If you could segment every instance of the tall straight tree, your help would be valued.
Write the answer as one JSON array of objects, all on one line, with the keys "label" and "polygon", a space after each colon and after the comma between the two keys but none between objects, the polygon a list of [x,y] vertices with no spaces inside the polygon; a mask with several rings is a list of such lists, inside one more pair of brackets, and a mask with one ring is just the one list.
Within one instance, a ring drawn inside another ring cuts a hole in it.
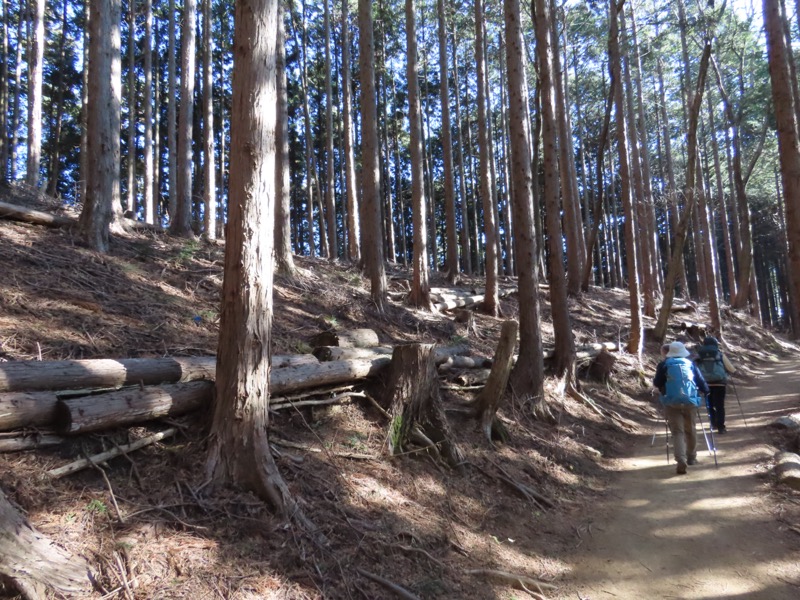
[{"label": "tall straight tree", "polygon": [[483,211],[485,246],[485,263],[486,287],[484,295],[483,309],[488,315],[497,316],[499,300],[498,295],[498,270],[495,214],[492,198],[492,186],[490,167],[490,152],[487,110],[487,98],[486,69],[484,49],[485,25],[484,5],[482,0],[474,0],[475,28],[475,52],[477,87],[478,123],[478,138],[480,162],[479,173],[480,189]]},{"label": "tall straight tree", "polygon": [[154,145],[153,134],[153,113],[152,109],[154,98],[152,56],[153,15],[152,6],[152,0],[145,0],[145,36],[143,49],[144,55],[144,89],[143,93],[144,113],[144,185],[143,193],[144,217],[146,223],[155,223],[156,219],[155,200]]},{"label": "tall straight tree", "polygon": [[437,0],[439,63],[441,113],[442,125],[442,143],[444,179],[444,196],[446,220],[446,268],[448,280],[454,282],[459,272],[457,227],[456,222],[455,189],[453,167],[452,136],[450,114],[448,65],[447,56],[447,24],[445,8],[445,0]]},{"label": "tall straight tree", "polygon": [[168,210],[171,226],[176,222],[178,209],[177,172],[177,106],[178,100],[176,76],[176,54],[177,50],[176,39],[176,0],[169,0],[168,5],[169,16],[168,21],[168,35],[167,64],[168,77],[167,90],[167,138],[165,146],[168,156],[168,175],[169,191]]},{"label": "tall straight tree", "polygon": [[327,223],[328,245],[328,257],[332,260],[336,259],[338,255],[337,224],[335,204],[334,157],[333,105],[334,101],[332,92],[331,43],[330,4],[331,0],[323,0],[324,6],[325,54],[325,81],[326,103],[325,119],[326,127],[326,173],[325,200]]},{"label": "tall straight tree", "polygon": [[411,305],[431,309],[427,241],[426,206],[422,141],[422,123],[419,92],[419,78],[417,62],[417,48],[414,0],[405,0],[406,31],[407,43],[407,70],[409,113],[410,145],[412,189],[413,251],[413,282],[410,297]]},{"label": "tall straight tree", "polygon": [[519,356],[511,376],[511,385],[517,395],[541,404],[544,399],[543,385],[544,377],[542,343],[539,319],[539,308],[536,240],[534,236],[531,155],[531,144],[525,62],[525,45],[523,41],[519,0],[504,0],[504,17],[509,95],[509,118],[512,184],[515,252],[519,273],[518,283],[519,305],[525,309],[520,311],[519,346]]},{"label": "tall straight tree", "polygon": [[204,204],[204,235],[209,239],[216,239],[216,222],[217,218],[215,156],[214,141],[213,78],[212,66],[213,60],[211,5],[211,0],[202,0],[203,23],[203,146],[204,168],[203,172]]},{"label": "tall straight tree", "polygon": [[[555,91],[557,81],[553,76],[553,47],[551,35],[553,25],[550,0],[535,0],[535,12],[536,46],[540,86],[544,183],[544,197],[546,212],[547,235],[549,242],[548,265],[550,289],[550,300],[555,342],[553,361],[557,376],[567,375],[571,379],[575,356],[574,340],[568,311],[567,284],[564,265],[563,238],[561,226],[561,208],[559,204],[559,175],[569,178],[569,169],[560,169],[558,145],[565,146],[567,142],[559,137],[559,131],[566,133],[563,114],[557,119],[555,102],[557,98]],[[578,244],[574,233],[569,235],[568,243]],[[573,264],[577,270],[576,281],[580,281],[580,264]],[[569,192],[564,195],[564,205],[571,202]],[[558,109],[563,111],[565,104],[559,101]],[[560,158],[569,159],[562,152]]]},{"label": "tall straight tree", "polygon": [[458,49],[457,36],[454,28],[453,37],[453,54],[452,58],[455,96],[455,108],[456,130],[458,153],[459,187],[459,192],[461,219],[461,255],[463,271],[468,275],[472,275],[472,247],[470,234],[469,215],[466,182],[467,173],[465,167],[465,157],[466,153],[462,131],[462,126],[460,104],[460,91],[459,74],[457,61]]},{"label": "tall straight tree", "polygon": [[126,164],[127,178],[126,200],[125,205],[126,210],[136,212],[136,179],[135,175],[136,157],[136,80],[135,66],[136,28],[136,0],[128,0],[127,4],[128,12],[128,28],[127,49],[128,67],[127,90],[127,115],[128,119]]},{"label": "tall straight tree", "polygon": [[362,158],[362,195],[361,199],[362,255],[366,272],[371,282],[371,297],[379,311],[383,312],[387,294],[387,285],[385,272],[381,215],[380,177],[377,109],[375,87],[375,56],[372,5],[372,0],[359,0],[358,9],[359,35],[359,57],[361,92]]},{"label": "tall straight tree", "polygon": [[797,88],[792,85],[789,64],[789,55],[791,48],[787,47],[783,31],[783,21],[780,9],[780,0],[763,0],[763,16],[766,30],[769,66],[773,102],[778,129],[779,154],[784,196],[784,205],[789,256],[787,260],[791,290],[789,307],[794,339],[800,338],[800,136],[797,119],[797,107],[799,100]]},{"label": "tall straight tree", "polygon": [[276,271],[286,276],[293,276],[295,269],[291,244],[291,234],[290,207],[291,201],[289,152],[288,105],[288,90],[285,51],[284,3],[278,0],[277,35],[276,47],[277,107],[275,171],[276,182],[275,223],[275,235],[274,246]]},{"label": "tall straight tree", "polygon": [[[685,200],[684,211],[675,229],[673,245],[665,281],[663,298],[654,332],[654,339],[661,341],[665,338],[674,295],[675,286],[680,266],[683,259],[683,251],[690,219],[694,210],[695,200],[697,140],[697,130],[702,99],[712,48],[712,31],[714,20],[704,35],[703,49],[699,65],[695,90],[690,96],[690,102],[688,120],[686,177],[684,195]],[[713,0],[709,0],[709,5],[713,5]],[[720,10],[724,10],[725,1]]]},{"label": "tall straight tree", "polygon": [[0,4],[0,26],[2,30],[0,44],[0,55],[2,59],[0,63],[0,182],[5,183],[8,177],[8,137],[9,87],[8,71],[9,37],[9,16],[10,8],[4,0]]},{"label": "tall straight tree", "polygon": [[178,124],[177,157],[177,198],[176,217],[169,228],[173,234],[185,236],[191,233],[193,199],[192,194],[192,161],[193,117],[196,57],[196,0],[184,0],[184,9],[181,42],[181,83],[180,108]]},{"label": "tall straight tree", "polygon": [[272,291],[272,231],[275,196],[275,157],[276,93],[275,46],[277,35],[277,0],[236,0],[231,135],[229,225],[226,247],[215,400],[206,469],[209,480],[222,484],[235,484],[251,490],[271,503],[277,511],[297,518],[297,509],[272,457],[268,437],[268,422],[271,330],[273,310]]},{"label": "tall straight tree", "polygon": [[629,352],[638,356],[641,354],[643,342],[643,331],[642,312],[638,273],[636,239],[637,232],[634,226],[635,220],[631,184],[631,173],[628,152],[628,131],[625,114],[625,102],[622,81],[622,68],[619,44],[619,27],[618,12],[620,7],[615,0],[611,0],[609,18],[610,23],[609,42],[609,67],[612,72],[612,77],[618,82],[614,94],[617,140],[619,158],[620,192],[622,198],[624,214],[626,265],[631,314],[630,333],[627,348]]},{"label": "tall straight tree", "polygon": [[119,168],[120,152],[120,127],[121,93],[120,21],[121,11],[120,0],[92,0],[89,36],[89,77],[87,139],[87,185],[85,202],[80,218],[81,231],[91,247],[103,253],[109,250],[109,232],[118,230],[121,217]]},{"label": "tall straight tree", "polygon": [[350,42],[349,33],[349,0],[342,0],[341,34],[342,46],[342,89],[345,178],[345,188],[347,223],[348,259],[357,263],[361,260],[360,243],[360,216],[356,180],[353,133]]},{"label": "tall straight tree", "polygon": [[43,80],[45,39],[44,24],[45,0],[30,0],[31,18],[31,34],[28,59],[28,120],[26,184],[36,188],[39,184],[39,173],[41,157],[42,133],[42,88]]}]

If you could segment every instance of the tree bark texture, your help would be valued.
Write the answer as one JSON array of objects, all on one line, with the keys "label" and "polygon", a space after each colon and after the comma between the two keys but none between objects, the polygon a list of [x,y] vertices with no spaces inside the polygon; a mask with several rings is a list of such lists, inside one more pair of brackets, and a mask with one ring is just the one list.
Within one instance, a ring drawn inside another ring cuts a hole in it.
[{"label": "tree bark texture", "polygon": [[[561,217],[559,174],[564,182],[570,176],[569,169],[559,169],[558,146],[567,143],[558,136],[558,119],[556,112],[554,91],[556,82],[553,76],[553,57],[551,39],[551,15],[548,0],[535,0],[535,20],[540,86],[544,183],[544,197],[546,209],[547,235],[549,242],[548,264],[550,279],[550,300],[556,349],[553,365],[558,376],[571,372],[574,361],[574,339],[570,322],[567,296],[568,289],[564,264],[563,239],[561,224]],[[565,219],[575,218],[574,211],[565,209]],[[564,193],[564,204],[571,202],[570,191]],[[574,251],[578,236],[570,235]],[[560,158],[570,160],[571,158],[562,153]],[[579,264],[572,264],[574,268],[579,270]],[[562,127],[562,132],[567,133],[566,127]]]},{"label": "tree bark texture", "polygon": [[32,527],[28,521],[9,501],[5,494],[0,490],[0,579],[11,583],[26,600],[45,598],[54,592],[59,596],[73,596],[88,597],[92,590],[89,566],[85,559],[59,547],[55,543]]},{"label": "tree bark texture", "polygon": [[391,401],[391,418],[387,440],[387,449],[390,454],[395,455],[404,452],[413,435],[415,428],[419,428],[426,437],[437,446],[438,451],[446,460],[450,466],[455,467],[463,461],[462,453],[454,441],[441,402],[438,377],[436,372],[431,344],[412,344],[396,347],[392,356],[387,391]]},{"label": "tree bark texture", "polygon": [[31,12],[31,30],[32,36],[30,40],[28,62],[28,122],[26,183],[33,187],[38,187],[41,156],[42,132],[42,88],[43,84],[45,36],[44,27],[45,0],[31,0],[29,4]]},{"label": "tree bark texture", "polygon": [[81,228],[90,246],[101,252],[108,252],[110,230],[121,218],[119,167],[120,161],[121,60],[120,55],[120,0],[91,0],[91,13],[89,41],[89,81],[87,137],[87,181],[86,198],[80,219]]},{"label": "tree bark texture", "polygon": [[144,187],[143,191],[144,219],[146,223],[152,224],[158,221],[155,203],[156,192],[155,179],[155,165],[160,165],[157,152],[154,153],[153,127],[153,107],[154,97],[153,74],[152,29],[153,21],[152,0],[145,0],[145,35],[143,53],[144,51],[144,88],[143,92],[144,114]]},{"label": "tree bark texture", "polygon": [[331,33],[330,4],[332,0],[324,0],[325,60],[325,88],[326,98],[325,117],[326,128],[326,175],[325,198],[328,240],[328,256],[332,261],[338,257],[338,247],[337,224],[334,190],[335,186],[334,182],[333,105],[334,100],[331,81],[332,77],[331,56]]},{"label": "tree bark texture", "polygon": [[419,77],[417,62],[417,48],[414,0],[405,0],[407,52],[407,72],[409,107],[410,149],[412,189],[413,253],[413,280],[410,299],[412,305],[429,310],[431,309],[427,240],[426,198],[425,193],[422,139],[422,121],[420,104]]},{"label": "tree bark texture", "polygon": [[386,302],[387,286],[384,261],[380,197],[380,183],[377,106],[376,106],[374,57],[375,53],[373,29],[372,0],[359,0],[358,5],[359,43],[359,57],[361,92],[362,158],[361,206],[362,242],[362,255],[366,272],[371,282],[371,298],[381,312]]},{"label": "tree bark texture", "polygon": [[786,46],[782,31],[779,0],[764,0],[763,13],[767,39],[769,67],[778,133],[779,154],[784,195],[784,204],[787,238],[789,251],[788,266],[792,302],[789,307],[794,339],[800,338],[800,137],[796,115],[797,104],[800,99],[796,96],[797,92],[790,84],[790,76],[788,66],[788,54],[791,50]]},{"label": "tree bark texture", "polygon": [[480,422],[481,429],[489,442],[498,438],[504,441],[507,435],[502,426],[496,418],[496,414],[505,393],[512,367],[512,361],[517,339],[518,325],[516,321],[510,320],[503,323],[490,375],[483,389],[475,400],[475,414]]},{"label": "tree bark texture", "polygon": [[537,244],[534,233],[531,151],[525,68],[525,47],[522,35],[519,0],[504,0],[504,17],[509,94],[509,127],[511,134],[510,147],[513,197],[514,247],[519,273],[518,285],[520,306],[525,307],[520,313],[519,357],[511,377],[511,382],[516,394],[525,399],[542,400],[544,376],[539,311],[537,260]]},{"label": "tree bark texture", "polygon": [[359,263],[361,259],[360,216],[356,179],[353,134],[352,98],[351,79],[349,21],[349,0],[342,0],[341,34],[342,46],[342,103],[345,173],[345,187],[347,223],[348,258],[355,263]]},{"label": "tree bark texture", "polygon": [[212,381],[194,381],[194,382],[128,389],[95,396],[87,396],[57,401],[54,417],[55,430],[61,434],[77,434],[113,428],[169,416],[174,417],[191,412],[211,402],[214,386]]},{"label": "tree bark texture", "polygon": [[276,179],[275,228],[275,262],[277,272],[290,277],[294,275],[295,269],[291,243],[291,189],[289,143],[288,84],[286,70],[284,13],[283,3],[279,1],[277,25],[278,29],[276,42],[277,108],[275,175]]},{"label": "tree bark texture", "polygon": [[187,236],[191,233],[193,200],[192,193],[193,151],[192,147],[196,57],[196,0],[184,0],[183,21],[181,37],[181,76],[180,109],[178,116],[177,149],[177,170],[176,177],[177,197],[176,216],[170,227],[171,233],[182,236]]},{"label": "tree bark texture", "polygon": [[474,0],[475,25],[476,29],[475,49],[477,88],[478,139],[480,160],[479,167],[480,195],[482,200],[485,244],[485,256],[484,261],[486,280],[486,291],[483,306],[484,312],[495,317],[498,313],[499,303],[497,288],[498,284],[497,233],[492,195],[493,182],[490,171],[490,151],[487,108],[486,64],[483,46],[485,34],[484,11],[483,0]]},{"label": "tree bark texture", "polygon": [[216,177],[214,139],[213,81],[213,73],[212,69],[213,57],[211,0],[202,0],[203,22],[203,95],[202,101],[203,117],[203,181],[204,203],[204,235],[209,239],[215,239],[217,226]]}]

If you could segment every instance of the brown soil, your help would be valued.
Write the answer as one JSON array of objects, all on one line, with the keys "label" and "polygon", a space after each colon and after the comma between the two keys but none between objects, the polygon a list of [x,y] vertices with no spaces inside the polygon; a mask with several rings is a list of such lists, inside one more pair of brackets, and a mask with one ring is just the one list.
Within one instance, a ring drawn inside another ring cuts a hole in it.
[{"label": "brown soil", "polygon": [[[58,481],[47,480],[45,471],[75,458],[168,427],[164,422],[79,437],[55,449],[0,455],[0,486],[26,511],[32,524],[64,547],[89,558],[107,598],[389,598],[392,592],[358,573],[359,568],[399,584],[421,598],[522,598],[528,593],[469,571],[494,569],[550,581],[572,596],[600,598],[600,588],[624,598],[669,597],[644,593],[627,594],[611,566],[628,562],[616,539],[598,546],[622,509],[680,492],[703,479],[718,481],[734,466],[766,473],[772,446],[790,443],[752,421],[750,432],[733,431],[721,444],[726,454],[718,471],[706,464],[677,483],[656,448],[647,446],[656,412],[648,391],[654,360],[649,354],[642,366],[631,355],[619,355],[610,384],[584,381],[584,391],[602,406],[617,412],[624,420],[612,422],[560,393],[555,382],[548,383],[548,399],[559,420],[554,424],[536,422],[528,406],[509,398],[501,412],[511,435],[509,444],[490,449],[472,422],[455,409],[447,412],[469,464],[460,472],[451,472],[420,452],[389,460],[382,452],[386,422],[375,407],[357,400],[323,409],[283,411],[274,414],[271,435],[315,450],[275,447],[279,467],[306,512],[331,543],[324,548],[271,514],[267,506],[247,493],[204,486],[205,414],[180,420],[181,436],[105,465],[111,489],[97,471],[88,470]],[[12,360],[214,354],[224,245],[148,233],[115,240],[108,257],[91,252],[70,232],[0,221],[0,360]],[[411,341],[469,344],[477,355],[491,356],[503,320],[476,315],[474,330],[448,316],[419,312],[394,301],[383,316],[369,302],[368,285],[354,267],[322,260],[298,259],[298,277],[276,279],[273,351],[277,353],[308,352],[312,336],[326,328],[372,327],[385,345]],[[577,342],[625,340],[627,322],[627,291],[596,289],[579,301],[570,301]],[[797,349],[752,326],[747,316],[728,313],[728,340],[749,382],[766,362]],[[719,508],[734,525],[779,513],[795,523],[798,498],[773,487],[769,477],[749,477],[750,490],[714,491],[714,497],[754,495],[753,503]],[[798,581],[774,547],[793,548],[795,534],[783,528],[750,564],[781,566],[786,581]],[[556,508],[545,510],[520,496],[499,477],[501,472],[553,500]],[[669,519],[658,527],[643,522],[635,539],[694,535]],[[53,210],[51,202],[34,195],[0,190],[2,200]],[[654,465],[628,473],[626,456],[644,443]],[[448,409],[463,408],[473,392],[446,389],[443,394]],[[393,290],[402,290],[410,274],[399,266],[391,271]],[[648,562],[649,545],[631,550],[656,573],[667,562]],[[501,302],[506,317],[518,314],[515,296]],[[380,381],[369,386],[370,394],[385,405]],[[545,341],[553,341],[547,308],[543,309]],[[341,457],[347,452],[375,456],[371,461]],[[721,560],[703,567],[724,576]],[[654,579],[644,566],[644,573],[628,573],[644,582]],[[698,514],[702,509],[703,484],[695,493]],[[589,562],[594,554],[610,580],[601,580],[602,569]],[[463,281],[463,287],[481,286],[479,278]],[[756,442],[770,452],[748,453]],[[704,321],[702,310],[686,319]],[[112,491],[124,522],[113,509]],[[434,285],[446,284],[435,274]]]}]

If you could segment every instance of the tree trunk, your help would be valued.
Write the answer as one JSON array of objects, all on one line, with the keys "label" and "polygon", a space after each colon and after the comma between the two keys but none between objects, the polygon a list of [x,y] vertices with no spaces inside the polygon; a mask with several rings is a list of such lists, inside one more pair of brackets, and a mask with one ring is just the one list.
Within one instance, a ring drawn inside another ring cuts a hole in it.
[{"label": "tree trunk", "polygon": [[464,158],[465,150],[463,139],[460,105],[460,88],[457,59],[458,49],[456,32],[454,29],[453,54],[453,72],[455,92],[455,110],[458,156],[459,182],[459,192],[461,219],[460,235],[461,249],[461,261],[464,272],[468,275],[472,275],[472,249],[471,244],[466,185],[466,174]]},{"label": "tree trunk", "polygon": [[[59,67],[64,64],[68,21],[68,2],[65,0],[62,5],[61,29],[59,39],[58,62],[59,66],[55,85],[56,89],[55,99],[51,101],[51,115],[52,113],[52,105],[55,104],[55,115],[54,122],[51,126],[52,148],[50,159],[49,180],[47,187],[47,194],[53,197],[58,195],[58,186],[60,175],[60,157],[63,117],[65,109],[64,102],[64,83],[63,70]],[[0,148],[0,154],[2,154],[2,148]],[[0,174],[0,180],[2,180],[2,174]]]},{"label": "tree trunk", "polygon": [[331,80],[332,76],[331,61],[331,43],[330,4],[331,0],[323,0],[324,6],[325,54],[326,131],[326,177],[325,196],[328,242],[328,257],[334,261],[338,256],[337,222],[335,204],[334,162],[333,127],[333,97]]},{"label": "tree trunk", "polygon": [[26,518],[11,504],[4,493],[0,490],[0,579],[10,584],[27,600],[33,600],[50,596],[53,591],[59,597],[71,596],[88,597],[92,591],[89,566],[84,558],[62,549],[51,540],[33,528]]},{"label": "tree trunk", "polygon": [[458,240],[456,220],[455,189],[453,166],[453,146],[450,115],[448,66],[447,59],[447,27],[444,0],[437,0],[440,94],[442,127],[441,125],[444,178],[444,196],[446,219],[446,268],[448,280],[452,283],[458,278],[459,271],[458,248]]},{"label": "tree trunk", "polygon": [[353,330],[333,332],[323,332],[315,336],[312,340],[312,344],[318,346],[333,346],[355,348],[366,348],[376,346],[380,343],[377,335],[374,330],[363,328]]},{"label": "tree trunk", "polygon": [[127,138],[126,161],[127,183],[124,210],[137,213],[136,198],[136,183],[135,174],[136,152],[136,96],[135,54],[136,40],[135,36],[136,28],[136,0],[128,0],[127,4],[128,14],[128,28],[127,49],[128,67],[127,90]]},{"label": "tree trunk", "polygon": [[663,341],[666,335],[668,322],[674,295],[675,285],[680,264],[682,260],[687,228],[693,210],[695,199],[695,182],[697,139],[697,129],[706,76],[711,55],[711,34],[706,34],[703,49],[699,66],[697,84],[691,102],[687,135],[687,167],[684,212],[675,230],[673,246],[665,283],[664,295],[654,331],[655,340]]},{"label": "tree trunk", "polygon": [[39,183],[42,137],[42,93],[44,62],[44,51],[46,42],[44,28],[45,0],[30,0],[31,22],[32,35],[29,46],[28,67],[28,94],[27,101],[28,113],[27,160],[26,183],[32,187],[38,187]]},{"label": "tree trunk", "polygon": [[288,116],[288,91],[285,58],[285,32],[283,3],[279,2],[278,7],[276,51],[277,99],[277,109],[275,175],[276,179],[275,226],[275,261],[276,271],[285,276],[292,277],[295,272],[291,243],[291,193],[290,158]]},{"label": "tree trunk", "polygon": [[635,219],[631,186],[631,170],[629,164],[627,145],[628,131],[625,115],[625,105],[622,82],[622,69],[619,45],[618,6],[615,0],[610,1],[609,66],[613,73],[613,77],[619,82],[615,89],[615,103],[621,191],[625,220],[624,224],[627,276],[631,316],[628,352],[640,356],[643,343],[643,331],[641,301],[639,290],[636,235],[638,233],[634,227]]},{"label": "tree trunk", "polygon": [[157,151],[154,152],[153,127],[153,112],[154,90],[153,82],[152,29],[153,23],[152,0],[145,0],[145,35],[143,53],[144,51],[144,88],[143,92],[144,114],[144,174],[143,191],[144,219],[146,223],[152,224],[158,221],[155,203],[156,194],[155,173],[156,168],[159,164]]},{"label": "tree trunk", "polygon": [[192,186],[192,172],[193,110],[194,104],[196,53],[196,0],[184,0],[183,21],[181,39],[181,77],[180,110],[178,117],[177,162],[177,197],[176,218],[170,225],[170,229],[173,234],[181,236],[189,236],[192,232],[192,209],[193,205]]},{"label": "tree trunk", "polygon": [[80,219],[81,229],[90,247],[101,252],[108,252],[110,230],[118,230],[118,223],[121,218],[119,169],[120,151],[120,111],[121,101],[120,78],[121,67],[120,50],[120,0],[92,0],[92,18],[90,22],[89,51],[89,75],[87,161],[87,195]]},{"label": "tree trunk", "polygon": [[[567,296],[568,288],[564,267],[563,238],[561,226],[559,198],[559,175],[569,177],[569,168],[559,170],[558,146],[567,143],[558,136],[559,123],[554,104],[558,98],[554,93],[557,81],[553,76],[552,17],[549,0],[535,0],[535,13],[534,18],[536,30],[538,67],[540,84],[544,181],[544,195],[549,246],[548,263],[550,278],[550,300],[556,350],[553,363],[556,374],[560,377],[567,373],[571,379],[574,361],[574,339],[570,322]],[[564,204],[571,202],[568,190],[564,197]],[[574,231],[570,236],[573,244],[577,244],[577,238]],[[565,210],[574,219],[574,212]],[[573,264],[573,268],[579,269],[579,264]],[[561,158],[571,159],[562,153]]]},{"label": "tree trunk", "polygon": [[475,47],[478,129],[478,139],[480,158],[480,193],[483,210],[485,245],[485,260],[486,290],[483,309],[488,315],[497,316],[499,303],[497,287],[498,286],[497,235],[492,198],[493,183],[490,178],[490,156],[487,109],[487,96],[486,69],[483,45],[485,30],[483,0],[474,0],[475,25],[476,29]]},{"label": "tree trunk", "polygon": [[426,310],[431,309],[427,241],[426,199],[425,195],[422,144],[422,125],[420,105],[419,78],[417,63],[417,47],[414,0],[405,0],[406,33],[407,45],[407,71],[409,114],[411,172],[412,184],[413,250],[413,282],[410,297],[411,304]]},{"label": "tree trunk", "polygon": [[170,224],[176,223],[178,215],[177,154],[177,104],[179,100],[177,92],[176,69],[176,56],[177,52],[176,35],[176,9],[175,0],[168,0],[169,22],[167,61],[168,78],[167,91],[168,95],[167,102],[167,139],[165,144],[168,156],[168,168],[169,192],[168,209]]},{"label": "tree trunk", "polygon": [[474,408],[476,417],[480,420],[481,429],[489,442],[495,439],[506,441],[508,435],[503,425],[496,418],[496,413],[500,405],[506,389],[512,367],[512,361],[517,339],[518,325],[516,321],[510,320],[503,323],[496,351],[493,359],[492,370],[484,388],[475,400]]},{"label": "tree trunk", "polygon": [[438,377],[435,368],[431,344],[410,344],[396,347],[392,356],[389,379],[387,385],[388,394],[391,399],[391,420],[387,437],[387,449],[392,456],[403,453],[418,429],[432,443],[431,449],[440,453],[451,467],[457,467],[463,460],[463,455],[453,439],[441,402]]},{"label": "tree trunk", "polygon": [[[553,148],[558,150],[558,157],[553,157],[559,169],[563,210],[563,231],[566,243],[567,266],[565,284],[568,295],[577,296],[580,292],[582,270],[581,266],[580,239],[582,232],[579,226],[579,209],[577,181],[574,177],[574,155],[571,142],[572,133],[567,116],[568,109],[566,99],[565,84],[561,69],[557,21],[554,0],[548,0],[549,6],[542,9],[548,11],[547,25],[550,37],[548,75],[550,79],[549,102],[554,115],[553,134],[558,142]],[[563,260],[562,238],[560,232],[558,236],[559,254]],[[544,148],[548,147],[547,137],[543,136]],[[549,231],[550,239],[553,240],[554,232]],[[558,174],[552,180],[559,180]],[[547,169],[547,161],[545,157],[545,169]],[[545,102],[543,94],[542,101],[543,107]],[[560,210],[556,216],[560,218]]]},{"label": "tree trunk", "polygon": [[209,381],[197,381],[188,383],[129,389],[100,395],[87,396],[57,401],[54,417],[55,430],[61,434],[78,434],[118,427],[165,417],[174,417],[194,411],[209,403],[213,395],[214,383]]},{"label": "tree trunk", "polygon": [[349,0],[342,0],[341,34],[342,52],[342,86],[344,151],[347,222],[348,258],[357,265],[361,261],[360,220],[360,212],[358,200],[355,167],[353,132],[350,43],[349,32],[350,27],[349,18]]},{"label": "tree trunk", "polygon": [[372,0],[359,0],[359,60],[361,84],[362,162],[362,196],[361,200],[362,252],[366,272],[371,282],[371,297],[379,311],[383,311],[386,300],[387,286],[383,253],[380,196],[380,182],[375,85],[373,21],[372,14]]},{"label": "tree trunk", "polygon": [[13,105],[13,116],[9,133],[10,179],[15,181],[16,177],[17,147],[19,123],[20,123],[20,100],[22,92],[22,55],[25,44],[23,43],[25,27],[24,26],[26,19],[21,16],[18,19],[16,40],[15,75],[15,89]]},{"label": "tree trunk", "polygon": [[525,71],[525,47],[522,34],[519,0],[504,0],[504,18],[509,94],[509,120],[513,200],[514,236],[514,249],[519,271],[518,287],[519,291],[519,305],[526,307],[520,314],[519,358],[511,375],[511,383],[515,393],[523,399],[544,402],[543,384],[544,380],[539,312],[538,281],[536,260],[537,252],[534,231],[530,133],[529,128],[527,87]]},{"label": "tree trunk", "polygon": [[278,512],[303,522],[302,514],[279,473],[269,448],[268,417],[270,370],[269,354],[273,308],[272,297],[272,231],[274,223],[275,177],[276,81],[277,0],[239,0],[235,7],[234,60],[232,98],[230,194],[228,232],[226,246],[216,390],[206,470],[209,479],[218,483],[234,483],[251,490],[271,503]]},{"label": "tree trunk", "polygon": [[[207,239],[216,239],[216,216],[217,212],[216,199],[216,182],[214,136],[213,83],[213,76],[212,67],[213,61],[211,0],[202,0],[203,22],[203,149],[203,161],[204,217],[204,234]],[[280,203],[276,202],[276,206]]]},{"label": "tree trunk", "polygon": [[797,92],[791,85],[788,64],[788,54],[791,50],[786,46],[782,31],[779,0],[764,0],[763,13],[767,39],[769,65],[773,102],[778,129],[779,154],[784,195],[784,203],[788,248],[789,248],[788,267],[792,301],[789,307],[794,339],[800,338],[800,143],[796,111],[798,101]]},{"label": "tree trunk", "polygon": [[9,99],[8,57],[9,53],[9,16],[10,9],[4,0],[0,4],[0,26],[2,27],[0,53],[3,57],[0,61],[0,184],[8,181],[8,148],[9,144],[8,133]]}]

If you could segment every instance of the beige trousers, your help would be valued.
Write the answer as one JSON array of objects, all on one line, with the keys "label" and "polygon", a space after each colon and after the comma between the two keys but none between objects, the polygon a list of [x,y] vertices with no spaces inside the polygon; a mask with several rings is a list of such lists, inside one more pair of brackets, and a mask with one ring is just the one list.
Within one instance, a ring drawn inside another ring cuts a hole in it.
[{"label": "beige trousers", "polygon": [[696,448],[697,442],[695,420],[696,407],[688,404],[680,404],[676,405],[670,405],[665,407],[665,415],[671,433],[673,438],[674,454],[676,461],[685,463],[688,458],[696,459]]}]

